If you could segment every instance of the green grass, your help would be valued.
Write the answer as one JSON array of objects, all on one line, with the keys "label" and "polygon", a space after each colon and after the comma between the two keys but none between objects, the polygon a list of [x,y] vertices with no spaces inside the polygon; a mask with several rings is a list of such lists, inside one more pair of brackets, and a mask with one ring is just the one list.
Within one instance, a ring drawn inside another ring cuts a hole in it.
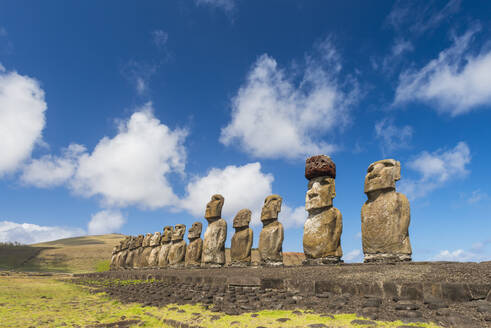
[{"label": "green grass", "polygon": [[96,264],[95,269],[96,272],[105,272],[110,270],[110,260],[103,260],[105,261],[101,261]]},{"label": "green grass", "polygon": [[[364,327],[351,325],[350,322],[355,319],[361,319],[353,314],[334,315],[334,319],[309,312],[301,310],[301,315],[295,314],[291,311],[264,311],[256,312],[257,317],[252,317],[250,313],[234,316],[230,316],[210,311],[199,305],[170,305],[162,308],[147,306],[139,304],[123,304],[108,297],[102,293],[93,294],[88,287],[84,287],[50,277],[16,276],[0,276],[0,327],[71,327],[115,323],[124,320],[135,320],[133,327],[169,327],[164,323],[164,319],[172,319],[184,323],[198,325],[205,327],[255,327],[259,326],[276,327],[304,327],[313,323],[323,323],[331,327]],[[399,322],[383,322],[377,321],[378,327],[396,327],[403,324]],[[437,328],[438,326],[430,324],[414,324],[428,328]],[[134,283],[139,283],[139,281],[120,281],[121,284]],[[285,322],[277,322],[278,318],[290,318]]]}]

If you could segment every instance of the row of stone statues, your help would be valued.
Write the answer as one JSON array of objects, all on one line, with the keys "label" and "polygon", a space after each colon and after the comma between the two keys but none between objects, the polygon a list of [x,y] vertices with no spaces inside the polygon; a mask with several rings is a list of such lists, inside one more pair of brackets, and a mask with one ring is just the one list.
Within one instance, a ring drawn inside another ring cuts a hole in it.
[{"label": "row of stone statues", "polygon": [[[225,243],[227,232],[227,222],[220,217],[224,201],[223,196],[217,194],[212,196],[206,207],[205,219],[209,222],[202,241],[201,236],[202,226],[200,222],[194,222],[188,233],[189,245],[184,240],[186,226],[182,224],[164,227],[163,235],[159,232],[135,237],[128,236],[112,251],[111,268],[174,267],[220,267],[225,265]],[[361,213],[362,243],[365,262],[411,261],[411,248],[408,232],[410,217],[409,202],[405,196],[395,191],[395,184],[400,178],[400,163],[392,158],[371,163],[367,171],[364,190],[368,199],[363,206]],[[336,165],[328,156],[320,155],[306,159],[305,176],[309,181],[306,195],[305,206],[308,216],[304,225],[303,244],[306,265],[322,265],[342,262],[341,236],[342,232],[342,216],[339,210],[332,205],[335,194]],[[265,199],[261,214],[263,226],[259,240],[259,252],[261,264],[267,266],[279,266],[283,264],[282,247],[284,236],[283,226],[278,220],[278,215],[281,210],[282,198],[278,195],[270,195]],[[246,266],[251,264],[251,252],[253,240],[253,232],[249,225],[251,218],[251,210],[243,209],[238,212],[233,221],[235,232],[232,238],[230,252],[232,266]]]}]

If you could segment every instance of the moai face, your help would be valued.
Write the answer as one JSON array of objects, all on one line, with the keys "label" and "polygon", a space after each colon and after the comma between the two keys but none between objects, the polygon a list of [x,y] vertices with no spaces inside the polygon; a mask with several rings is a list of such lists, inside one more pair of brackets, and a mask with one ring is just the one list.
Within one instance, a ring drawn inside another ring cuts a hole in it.
[{"label": "moai face", "polygon": [[150,246],[158,246],[160,243],[161,237],[161,233],[159,232],[155,232],[152,237],[150,242]]},{"label": "moai face", "polygon": [[193,226],[188,230],[188,239],[191,239],[200,238],[202,230],[202,223],[200,222],[195,222],[191,225]]},{"label": "moai face", "polygon": [[151,233],[147,233],[144,238],[144,240],[142,244],[143,247],[147,247],[150,246],[150,242],[153,235]]},{"label": "moai face", "polygon": [[170,242],[172,238],[173,228],[172,226],[165,226],[163,230],[163,234],[161,240],[162,243],[166,243]]},{"label": "moai face", "polygon": [[325,176],[321,177],[317,177],[309,180],[308,185],[308,190],[306,194],[305,207],[307,211],[315,209],[328,207],[333,205],[333,199],[336,195],[335,188],[335,180],[330,177]]},{"label": "moai face", "polygon": [[138,235],[138,237],[136,237],[136,248],[141,247],[142,247],[143,242],[145,237],[144,235]]},{"label": "moai face", "polygon": [[395,190],[396,185],[396,181],[400,180],[401,173],[400,162],[392,159],[387,159],[375,162],[370,165],[367,170],[367,174],[365,180],[364,192],[368,193],[372,191],[386,189],[390,189]]},{"label": "moai face", "polygon": [[270,195],[265,199],[261,214],[261,221],[264,221],[278,218],[278,213],[281,211],[282,197],[278,195]]},{"label": "moai face", "polygon": [[135,248],[136,246],[136,241],[137,241],[135,236],[130,236],[130,238],[128,242],[128,248],[131,250]]},{"label": "moai face", "polygon": [[210,203],[209,201],[206,207],[205,216],[206,220],[218,218],[221,216],[221,212],[224,202],[224,198],[221,194],[216,194],[211,197]]},{"label": "moai face", "polygon": [[233,223],[233,227],[235,228],[248,227],[251,219],[251,211],[248,209],[243,209],[239,211],[234,218]]},{"label": "moai face", "polygon": [[172,241],[178,241],[183,240],[186,229],[186,226],[183,224],[177,224],[174,229],[173,233],[172,234]]}]

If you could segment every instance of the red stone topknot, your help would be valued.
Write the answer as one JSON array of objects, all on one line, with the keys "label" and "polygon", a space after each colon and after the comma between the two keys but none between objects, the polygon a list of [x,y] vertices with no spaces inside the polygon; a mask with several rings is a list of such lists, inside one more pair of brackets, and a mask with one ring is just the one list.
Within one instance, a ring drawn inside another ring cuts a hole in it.
[{"label": "red stone topknot", "polygon": [[307,158],[305,168],[305,177],[309,180],[318,177],[322,176],[326,176],[330,177],[334,179],[336,178],[336,166],[329,156],[323,155],[318,155]]}]

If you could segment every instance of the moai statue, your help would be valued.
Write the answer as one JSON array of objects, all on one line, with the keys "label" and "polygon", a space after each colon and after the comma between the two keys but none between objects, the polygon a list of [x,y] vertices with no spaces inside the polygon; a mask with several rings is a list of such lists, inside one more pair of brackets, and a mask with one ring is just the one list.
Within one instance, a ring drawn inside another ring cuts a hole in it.
[{"label": "moai statue", "polygon": [[171,245],[168,256],[168,263],[170,267],[180,267],[184,266],[185,261],[186,247],[186,243],[184,239],[186,228],[185,224],[177,224],[174,228],[174,232],[173,230]]},{"label": "moai statue", "polygon": [[124,269],[126,266],[126,259],[128,254],[128,250],[131,239],[131,236],[127,236],[120,242],[121,244],[120,250],[121,248],[121,250],[118,255],[117,262],[117,267],[120,269]]},{"label": "moai statue", "polygon": [[225,263],[225,243],[227,232],[227,226],[226,221],[221,218],[221,211],[224,203],[224,199],[222,195],[216,194],[211,197],[210,202],[206,205],[205,218],[208,222],[208,226],[205,232],[204,239],[203,253],[202,256],[203,266],[208,267],[222,267]]},{"label": "moai statue", "polygon": [[136,236],[131,236],[129,242],[128,247],[128,251],[127,256],[125,262],[125,268],[131,269],[133,266],[135,255],[136,254],[135,251],[136,248],[137,238]]},{"label": "moai statue", "polygon": [[117,245],[113,247],[112,254],[110,262],[110,270],[115,270],[117,267],[117,258],[120,252],[120,245]]},{"label": "moai statue", "polygon": [[203,244],[203,240],[199,237],[201,237],[202,227],[202,222],[194,222],[191,227],[188,231],[188,235],[189,243],[186,250],[185,261],[185,267],[200,267],[201,263]]},{"label": "moai statue", "polygon": [[305,173],[305,177],[309,180],[308,185],[305,202],[305,208],[308,213],[308,217],[304,225],[303,246],[306,259],[303,265],[313,265],[332,264],[341,262],[342,252],[340,239],[342,232],[342,216],[339,210],[333,206],[333,200],[336,195],[335,187],[336,169],[335,163],[327,156],[323,155],[311,156],[306,160]]},{"label": "moai statue", "polygon": [[163,234],[161,240],[161,245],[160,250],[158,256],[158,267],[167,267],[168,263],[168,255],[171,245],[172,235],[173,231],[173,227],[171,226],[165,226],[163,229]]},{"label": "moai statue", "polygon": [[392,159],[386,159],[372,163],[368,168],[365,180],[364,191],[368,198],[361,210],[361,219],[362,241],[364,256],[364,262],[387,262],[410,261],[412,252],[409,237],[408,230],[410,222],[410,205],[408,200],[405,195],[396,192],[396,181],[400,180],[400,162]]},{"label": "moai statue", "polygon": [[236,230],[232,238],[231,245],[230,253],[231,257],[231,266],[249,266],[251,263],[251,251],[253,240],[253,232],[249,225],[251,218],[251,211],[248,209],[243,209],[238,212],[234,218],[233,223],[233,228]]},{"label": "moai statue", "polygon": [[143,242],[145,238],[145,236],[141,234],[137,236],[135,242],[135,247],[133,251],[132,252],[134,253],[133,257],[132,268],[140,268],[140,257],[143,250]]},{"label": "moai statue", "polygon": [[139,267],[141,268],[148,267],[148,259],[152,250],[150,246],[150,242],[153,236],[153,234],[149,233],[147,233],[144,238],[143,242],[142,243],[142,250],[139,259]]},{"label": "moai statue", "polygon": [[155,232],[152,237],[150,243],[151,252],[148,258],[148,266],[151,267],[157,267],[158,265],[158,256],[160,249],[161,237],[161,233],[159,232]]},{"label": "moai statue", "polygon": [[281,210],[282,198],[278,195],[270,195],[265,199],[261,214],[261,220],[263,223],[263,228],[260,234],[259,243],[259,252],[262,265],[269,266],[279,266],[283,265],[282,246],[284,235],[284,230],[282,225],[278,220],[278,215]]}]

